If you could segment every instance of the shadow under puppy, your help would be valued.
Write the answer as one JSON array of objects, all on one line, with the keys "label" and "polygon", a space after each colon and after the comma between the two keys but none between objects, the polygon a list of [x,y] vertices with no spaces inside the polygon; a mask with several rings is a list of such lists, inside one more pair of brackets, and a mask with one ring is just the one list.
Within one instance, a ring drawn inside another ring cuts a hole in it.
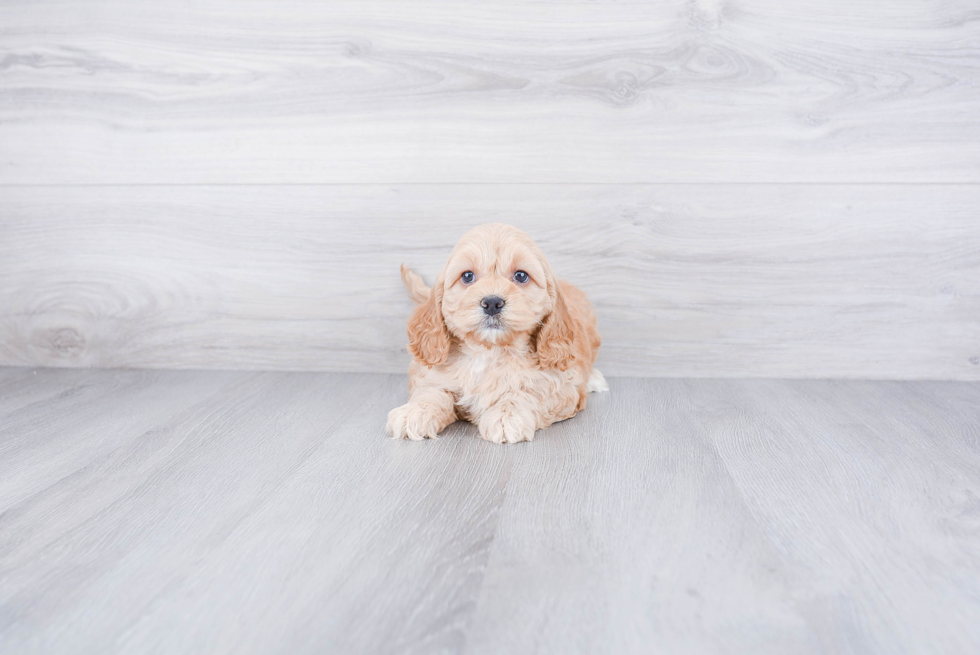
[{"label": "shadow under puppy", "polygon": [[403,264],[401,276],[413,299],[419,304],[408,321],[409,349],[414,358],[410,366],[410,400],[388,414],[387,430],[393,437],[417,440],[433,437],[458,418],[477,424],[481,438],[497,443],[513,443],[532,440],[536,430],[571,417],[585,408],[588,392],[609,390],[603,377],[593,366],[601,343],[594,313],[583,291],[566,282],[557,280],[541,249],[523,231],[505,224],[487,224],[469,231],[457,244],[431,290],[420,277]]}]

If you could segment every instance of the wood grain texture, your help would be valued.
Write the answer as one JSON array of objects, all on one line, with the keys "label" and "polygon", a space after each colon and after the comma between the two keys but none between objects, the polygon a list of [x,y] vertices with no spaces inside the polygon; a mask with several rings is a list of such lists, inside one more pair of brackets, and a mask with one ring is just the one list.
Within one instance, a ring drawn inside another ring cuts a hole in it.
[{"label": "wood grain texture", "polygon": [[[533,443],[503,447],[480,441],[471,425],[455,424],[439,442],[394,442],[383,437],[384,413],[407,395],[403,376],[247,372],[0,370],[0,651],[29,654],[145,652],[546,653],[975,653],[980,647],[980,457],[977,383],[612,379],[610,393],[593,396],[585,413],[540,432]],[[30,488],[8,482],[23,471],[37,484]]]},{"label": "wood grain texture", "polygon": [[267,1],[160,2],[123,0],[6,0],[0,8],[0,184],[198,183],[691,182],[980,182],[980,24],[975,0],[946,1],[669,0],[664,2],[458,2],[351,0],[341,2]]},{"label": "wood grain texture", "polygon": [[353,186],[8,188],[0,199],[0,364],[12,365],[319,370],[402,372],[407,368],[405,321],[412,308],[398,276],[399,263],[408,262],[431,283],[458,237],[475,224],[505,221],[524,227],[546,251],[558,273],[586,290],[595,304],[604,341],[599,364],[606,374],[641,376],[723,376],[980,379],[980,185],[808,185],[427,185]]}]

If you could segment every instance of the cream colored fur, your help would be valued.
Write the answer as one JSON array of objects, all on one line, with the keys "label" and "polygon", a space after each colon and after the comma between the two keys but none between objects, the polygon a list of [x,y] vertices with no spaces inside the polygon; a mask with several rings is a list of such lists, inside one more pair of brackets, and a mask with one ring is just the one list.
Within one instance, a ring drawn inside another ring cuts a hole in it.
[{"label": "cream colored fur", "polygon": [[[524,232],[505,224],[489,224],[473,229],[459,241],[431,290],[406,266],[402,265],[402,277],[411,297],[419,304],[408,323],[409,349],[414,356],[410,368],[410,402],[390,411],[386,428],[393,437],[417,440],[434,437],[457,418],[477,424],[481,438],[501,444],[533,440],[536,430],[571,417],[584,408],[589,392],[609,390],[604,378],[593,366],[601,341],[593,311],[584,293],[567,282],[557,280],[542,252]],[[480,300],[496,295],[506,302],[497,322],[485,316]],[[514,277],[515,271],[525,271],[530,279],[522,285]],[[468,285],[460,278],[465,271],[472,271],[476,279]]]}]

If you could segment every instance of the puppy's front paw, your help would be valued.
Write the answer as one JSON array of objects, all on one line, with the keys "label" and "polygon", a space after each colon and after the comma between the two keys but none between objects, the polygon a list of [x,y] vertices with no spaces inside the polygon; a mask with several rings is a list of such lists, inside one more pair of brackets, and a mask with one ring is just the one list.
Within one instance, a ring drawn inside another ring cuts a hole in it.
[{"label": "puppy's front paw", "polygon": [[480,437],[488,441],[501,444],[508,443],[517,443],[523,441],[532,441],[536,430],[536,424],[528,417],[524,417],[511,411],[502,411],[491,409],[480,418],[479,427]]},{"label": "puppy's front paw", "polygon": [[439,412],[423,405],[412,403],[408,403],[389,411],[386,428],[387,433],[397,439],[422,440],[426,438],[436,439],[440,431],[444,426]]}]

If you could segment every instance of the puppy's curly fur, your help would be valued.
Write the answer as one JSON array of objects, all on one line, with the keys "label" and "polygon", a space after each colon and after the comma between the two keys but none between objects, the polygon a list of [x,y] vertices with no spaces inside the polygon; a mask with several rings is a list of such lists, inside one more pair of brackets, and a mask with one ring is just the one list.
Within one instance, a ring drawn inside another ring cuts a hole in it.
[{"label": "puppy's curly fur", "polygon": [[[541,250],[524,232],[506,224],[490,224],[474,228],[459,241],[431,290],[418,275],[402,265],[402,277],[411,297],[419,304],[408,322],[409,349],[412,354],[409,402],[390,411],[386,428],[393,437],[417,440],[434,437],[457,418],[477,424],[481,438],[501,444],[532,440],[536,430],[571,417],[585,407],[588,392],[609,390],[600,372],[593,367],[601,342],[594,313],[584,293],[567,282],[557,280]],[[497,314],[486,308],[488,298],[492,306],[504,302]]]}]

